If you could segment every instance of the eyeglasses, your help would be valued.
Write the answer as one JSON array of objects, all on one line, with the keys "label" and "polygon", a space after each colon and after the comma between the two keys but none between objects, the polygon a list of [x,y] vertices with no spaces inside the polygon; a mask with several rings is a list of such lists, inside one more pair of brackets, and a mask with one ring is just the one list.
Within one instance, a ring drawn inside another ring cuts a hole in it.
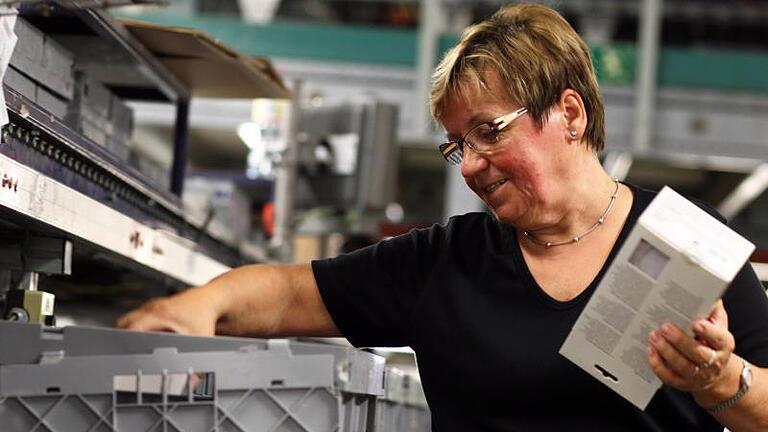
[{"label": "eyeglasses", "polygon": [[501,131],[515,120],[527,112],[527,108],[521,108],[517,110],[490,121],[478,124],[468,131],[461,139],[444,143],[439,146],[439,150],[448,163],[452,165],[459,165],[463,158],[465,145],[476,153],[488,155],[498,148]]}]

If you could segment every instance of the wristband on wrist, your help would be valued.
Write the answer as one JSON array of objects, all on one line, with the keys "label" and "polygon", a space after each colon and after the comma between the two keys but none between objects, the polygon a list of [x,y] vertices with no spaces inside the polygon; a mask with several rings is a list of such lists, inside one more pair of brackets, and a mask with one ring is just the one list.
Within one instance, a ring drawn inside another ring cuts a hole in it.
[{"label": "wristband on wrist", "polygon": [[703,407],[708,411],[712,413],[718,413],[726,410],[731,407],[747,393],[752,384],[753,378],[750,363],[743,359],[743,366],[740,378],[740,386],[738,392],[733,396],[720,403],[714,405]]}]

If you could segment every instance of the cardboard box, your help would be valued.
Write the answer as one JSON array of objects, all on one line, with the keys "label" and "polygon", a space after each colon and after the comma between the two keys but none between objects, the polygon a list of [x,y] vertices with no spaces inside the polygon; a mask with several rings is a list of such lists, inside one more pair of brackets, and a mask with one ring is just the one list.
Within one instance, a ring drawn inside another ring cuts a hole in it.
[{"label": "cardboard box", "polygon": [[561,348],[560,353],[638,407],[644,409],[661,385],[647,361],[648,334],[664,323],[671,322],[690,334],[690,323],[695,319],[706,316],[716,300],[720,297],[754,250],[754,245],[666,186],[643,213],[614,260]]},{"label": "cardboard box", "polygon": [[121,20],[122,24],[162,62],[164,66],[188,88],[195,97],[235,98],[281,98],[288,99],[292,96],[268,60],[249,56],[238,52],[199,30],[189,28],[173,27],[132,20]]}]

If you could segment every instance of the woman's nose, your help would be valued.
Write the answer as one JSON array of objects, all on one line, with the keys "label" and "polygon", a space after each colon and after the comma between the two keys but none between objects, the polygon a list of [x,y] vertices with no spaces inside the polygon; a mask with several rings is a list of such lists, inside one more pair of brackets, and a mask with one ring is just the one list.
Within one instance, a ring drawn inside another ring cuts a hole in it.
[{"label": "woman's nose", "polygon": [[487,159],[483,156],[479,155],[466,145],[465,147],[460,167],[462,175],[465,177],[471,176],[487,167],[488,163]]}]

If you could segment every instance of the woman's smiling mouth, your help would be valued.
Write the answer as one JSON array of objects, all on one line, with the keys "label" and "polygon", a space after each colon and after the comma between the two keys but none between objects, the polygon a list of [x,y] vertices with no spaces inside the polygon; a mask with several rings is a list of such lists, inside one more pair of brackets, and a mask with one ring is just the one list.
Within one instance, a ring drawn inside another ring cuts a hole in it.
[{"label": "woman's smiling mouth", "polygon": [[490,194],[491,193],[497,189],[502,185],[507,182],[508,178],[504,178],[502,179],[492,183],[489,185],[483,188],[483,190],[486,194]]}]

